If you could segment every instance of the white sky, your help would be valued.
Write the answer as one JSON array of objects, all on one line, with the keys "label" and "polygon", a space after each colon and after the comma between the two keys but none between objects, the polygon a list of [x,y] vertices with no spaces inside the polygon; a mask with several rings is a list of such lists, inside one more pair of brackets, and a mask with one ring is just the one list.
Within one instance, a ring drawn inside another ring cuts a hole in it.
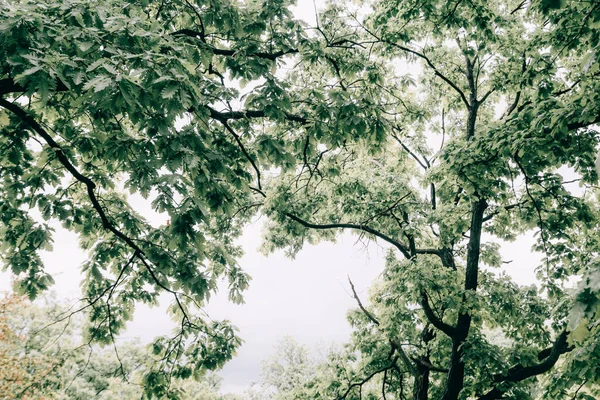
[{"label": "white sky", "polygon": [[[305,247],[294,260],[289,260],[279,252],[267,257],[258,252],[262,220],[248,226],[240,240],[246,253],[239,263],[253,278],[245,295],[246,305],[235,305],[228,302],[226,290],[222,290],[211,301],[206,310],[213,319],[229,319],[239,328],[241,337],[245,340],[236,357],[219,374],[224,377],[222,392],[241,392],[259,378],[260,362],[274,352],[274,345],[286,335],[292,336],[310,348],[347,341],[351,331],[345,317],[347,310],[356,306],[350,294],[347,275],[351,277],[360,296],[366,300],[369,284],[382,272],[385,250],[374,242],[366,247],[360,243],[356,244],[356,237],[348,233],[341,236],[337,244],[327,243]],[[86,257],[78,247],[75,235],[57,227],[53,252],[44,254],[44,263],[57,282],[53,288],[62,297],[74,299],[79,297],[80,265]],[[530,237],[523,237],[516,242],[504,245],[502,252],[505,260],[514,260],[504,268],[520,284],[535,283],[534,269],[539,263],[540,256],[529,252],[534,240]],[[145,343],[160,334],[168,334],[174,324],[165,313],[164,305],[156,309],[141,306],[137,309],[134,320],[123,337],[140,337]],[[314,6],[311,0],[302,0],[294,11],[297,16],[314,24]],[[134,199],[134,208],[153,218],[159,217],[150,212],[148,206],[138,199]],[[0,290],[10,290],[10,274],[0,273]]]}]

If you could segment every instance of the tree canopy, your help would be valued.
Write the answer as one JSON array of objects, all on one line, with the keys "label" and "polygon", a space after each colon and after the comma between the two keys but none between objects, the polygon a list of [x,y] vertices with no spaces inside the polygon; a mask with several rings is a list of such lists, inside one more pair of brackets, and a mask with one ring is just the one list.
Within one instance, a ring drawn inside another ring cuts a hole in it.
[{"label": "tree canopy", "polygon": [[[79,234],[79,245],[90,253],[82,269],[90,338],[109,344],[131,318],[136,302],[155,303],[160,292],[173,295],[172,314],[180,320],[178,331],[153,343],[161,365],[145,375],[146,394],[169,397],[169,378],[185,378],[222,366],[241,342],[231,324],[203,318],[200,311],[221,279],[228,280],[230,300],[240,302],[249,279],[237,262],[242,250],[233,242],[250,217],[259,213],[269,217],[264,250],[284,249],[293,257],[306,241],[331,240],[342,230],[350,230],[391,246],[385,270],[367,305],[355,295],[360,308],[349,316],[356,330],[347,355],[330,362],[325,378],[306,384],[307,398],[443,398],[595,398],[600,374],[598,175],[593,166],[600,136],[595,124],[600,122],[600,3],[567,0],[496,1],[382,0],[359,4],[332,2],[319,13],[315,27],[294,19],[287,1],[162,1],[2,0],[0,4],[0,239],[3,265],[18,276],[17,289],[33,298],[53,283],[45,271],[38,252],[52,247],[52,220]],[[520,287],[502,273],[499,243],[532,232],[543,259],[537,270],[539,286]],[[166,219],[161,226],[151,224],[130,205],[127,193],[145,196]]]}]

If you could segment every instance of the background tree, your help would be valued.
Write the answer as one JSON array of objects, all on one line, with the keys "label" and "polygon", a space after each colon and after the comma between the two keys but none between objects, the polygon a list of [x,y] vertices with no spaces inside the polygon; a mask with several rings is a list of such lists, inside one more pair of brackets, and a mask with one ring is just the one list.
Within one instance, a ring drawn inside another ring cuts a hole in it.
[{"label": "background tree", "polygon": [[[0,339],[0,397],[8,399],[126,399],[157,398],[144,395],[143,380],[145,373],[155,367],[157,359],[149,355],[145,347],[135,340],[118,342],[118,349],[111,346],[101,347],[80,336],[84,315],[77,314],[67,319],[70,304],[46,295],[34,304],[21,297],[11,296],[3,299],[0,308],[2,335]],[[171,382],[172,391],[184,398],[204,400],[233,400],[235,396],[218,394],[222,379],[215,375],[206,375],[187,380],[175,379]]]},{"label": "background tree", "polygon": [[47,399],[46,393],[56,387],[58,376],[55,368],[63,363],[59,358],[52,358],[40,353],[36,349],[32,349],[11,323],[17,310],[22,309],[23,303],[17,296],[3,298],[0,302],[0,397],[4,399],[13,398],[32,399]]},{"label": "background tree", "polygon": [[275,347],[275,354],[261,364],[261,376],[260,385],[275,391],[274,395],[270,398],[283,400],[288,399],[301,399],[300,392],[296,391],[296,388],[301,388],[313,377],[314,373],[315,362],[311,359],[308,349],[289,336],[282,338]]},{"label": "background tree", "polygon": [[[148,395],[173,396],[168,379],[190,377],[218,367],[231,357],[239,342],[231,325],[196,317],[221,277],[228,279],[231,299],[238,302],[249,279],[235,262],[242,251],[232,243],[244,224],[257,210],[271,218],[265,249],[284,248],[293,256],[306,241],[329,240],[342,228],[387,242],[393,248],[370,310],[359,303],[360,313],[352,317],[357,329],[349,364],[341,363],[329,385],[313,385],[312,398],[357,398],[373,379],[381,379],[381,396],[454,399],[472,397],[486,399],[535,395],[532,384],[546,388],[549,397],[568,391],[583,397],[593,389],[598,355],[597,298],[598,204],[594,163],[599,134],[592,128],[600,119],[597,58],[599,9],[595,3],[538,1],[374,1],[361,8],[336,2],[319,15],[315,28],[294,21],[286,2],[105,1],[92,4],[78,0],[40,2],[10,1],[0,11],[0,155],[0,230],[4,264],[19,277],[17,288],[33,297],[51,284],[37,253],[51,246],[53,219],[79,234],[81,246],[91,253],[84,267],[84,292],[91,321],[88,335],[109,344],[131,316],[136,302],[155,303],[159,292],[170,292],[181,329],[171,338],[159,338],[152,347],[162,363],[143,378]],[[502,265],[494,239],[511,240],[532,231],[545,258],[538,270],[541,288],[519,287],[493,269]],[[131,208],[121,187],[151,199],[154,210],[166,213],[164,225],[151,224]],[[576,295],[568,291],[570,279],[584,277]],[[544,387],[544,375],[553,369],[562,375]],[[490,340],[489,329],[501,331],[502,346]],[[573,188],[566,170],[583,188]],[[416,69],[411,76],[401,66]]]}]

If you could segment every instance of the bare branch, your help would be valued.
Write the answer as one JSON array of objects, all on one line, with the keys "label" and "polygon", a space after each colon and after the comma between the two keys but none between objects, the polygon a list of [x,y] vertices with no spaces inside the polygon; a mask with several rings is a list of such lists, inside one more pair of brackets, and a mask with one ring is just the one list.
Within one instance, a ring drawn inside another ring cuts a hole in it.
[{"label": "bare branch", "polygon": [[510,13],[510,15],[512,15],[519,11],[519,10],[523,9],[528,0],[522,0],[517,7],[514,8]]},{"label": "bare branch", "polygon": [[244,155],[251,164],[257,175],[257,180],[258,190],[262,191],[261,180],[261,175],[260,170],[254,159],[250,155],[241,140],[240,136],[230,126],[227,121],[220,121],[227,131],[234,137],[237,144],[240,149]]},{"label": "bare branch", "polygon": [[367,317],[370,320],[376,325],[380,325],[379,321],[364,307],[359,297],[356,292],[355,287],[352,281],[351,280],[349,274],[347,277],[349,284],[350,284],[354,299],[357,301],[359,307]]},{"label": "bare branch", "polygon": [[423,157],[424,158],[424,162],[419,159],[417,155],[408,148],[400,139],[397,135],[393,134],[392,135],[392,136],[401,146],[425,171],[429,168],[429,161]]},{"label": "bare branch", "polygon": [[250,186],[248,186],[249,189],[253,191],[254,191],[259,194],[264,198],[266,198],[266,194],[260,189]]},{"label": "bare branch", "polygon": [[342,228],[360,230],[371,234],[382,239],[396,247],[407,259],[410,259],[410,253],[408,247],[386,235],[374,229],[364,225],[347,223],[323,224],[314,224],[306,221],[296,216],[289,213],[283,213],[284,215],[293,220],[308,228],[320,230]]},{"label": "bare branch", "polygon": [[484,95],[478,102],[480,104],[484,103],[491,94],[495,92],[495,89],[491,89],[486,93]]}]

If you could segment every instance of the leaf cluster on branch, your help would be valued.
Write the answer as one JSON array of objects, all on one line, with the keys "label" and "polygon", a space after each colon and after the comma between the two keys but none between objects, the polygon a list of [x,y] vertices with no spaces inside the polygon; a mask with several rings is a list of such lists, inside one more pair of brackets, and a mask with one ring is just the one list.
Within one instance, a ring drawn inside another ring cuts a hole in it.
[{"label": "leaf cluster on branch", "polygon": [[[156,304],[159,294],[168,292],[179,327],[172,337],[157,338],[153,347],[161,366],[144,377],[146,395],[173,396],[168,382],[218,368],[231,358],[241,341],[231,323],[202,316],[202,309],[222,278],[227,281],[231,300],[240,303],[249,278],[237,261],[243,250],[234,242],[253,215],[268,216],[264,250],[283,249],[293,257],[307,241],[332,240],[344,229],[391,246],[385,272],[373,291],[370,304],[349,315],[355,330],[347,355],[331,362],[330,371],[305,384],[307,398],[358,398],[375,387],[380,398],[444,399],[592,396],[598,393],[597,368],[585,365],[599,365],[598,192],[594,163],[600,138],[596,125],[600,120],[600,7],[596,2],[384,0],[361,7],[343,3],[327,4],[312,27],[293,18],[289,2],[169,1],[7,1],[0,10],[0,261],[17,276],[17,289],[33,298],[52,284],[39,253],[51,249],[55,222],[76,233],[89,258],[82,267],[84,305],[90,319],[88,334],[101,343],[113,343],[139,303]],[[544,260],[537,268],[539,287],[519,287],[497,269],[503,265],[499,241],[512,240],[531,233]],[[144,197],[165,220],[151,221],[133,207],[127,192]],[[569,290],[580,279],[577,291]]]}]

